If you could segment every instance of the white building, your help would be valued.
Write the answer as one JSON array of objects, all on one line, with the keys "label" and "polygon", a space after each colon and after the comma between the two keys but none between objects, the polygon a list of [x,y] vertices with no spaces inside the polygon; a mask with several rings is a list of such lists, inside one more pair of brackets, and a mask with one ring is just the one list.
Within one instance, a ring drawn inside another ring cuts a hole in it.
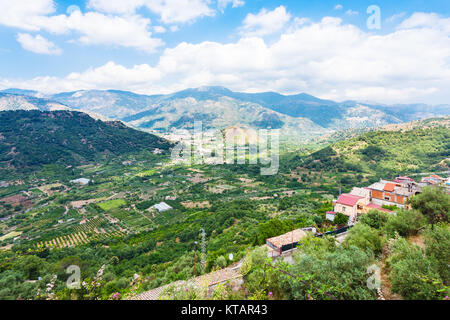
[{"label": "white building", "polygon": [[161,203],[155,205],[152,207],[160,212],[168,211],[169,210],[174,209],[166,203],[165,202],[161,202]]},{"label": "white building", "polygon": [[69,182],[82,185],[87,185],[90,181],[90,179],[84,178],[80,178],[78,179],[72,180]]}]

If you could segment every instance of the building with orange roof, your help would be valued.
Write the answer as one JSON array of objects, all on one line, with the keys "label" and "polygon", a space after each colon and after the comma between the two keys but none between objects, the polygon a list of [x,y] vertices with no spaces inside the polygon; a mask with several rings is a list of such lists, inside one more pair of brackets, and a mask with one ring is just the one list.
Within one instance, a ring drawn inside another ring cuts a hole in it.
[{"label": "building with orange roof", "polygon": [[397,207],[404,208],[406,204],[408,198],[417,194],[421,193],[421,189],[419,185],[411,179],[413,181],[407,180],[396,180],[401,182],[396,182],[381,180],[369,186],[368,189],[370,189],[371,195],[370,202],[380,206],[387,205],[396,205]]}]

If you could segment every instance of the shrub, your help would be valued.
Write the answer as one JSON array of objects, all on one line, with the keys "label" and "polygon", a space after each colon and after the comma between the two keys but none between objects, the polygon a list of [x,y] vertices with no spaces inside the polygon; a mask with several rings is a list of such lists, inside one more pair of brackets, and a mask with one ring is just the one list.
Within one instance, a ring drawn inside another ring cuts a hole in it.
[{"label": "shrub", "polygon": [[422,299],[434,299],[439,298],[436,292],[436,287],[432,282],[424,281],[424,277],[441,281],[435,265],[432,261],[425,256],[423,251],[420,247],[410,244],[405,238],[400,238],[394,242],[392,249],[392,255],[388,258],[387,262],[391,269],[389,276],[392,291],[401,295],[403,298],[415,300]]},{"label": "shrub", "polygon": [[436,263],[441,278],[447,281],[450,281],[450,270],[448,266],[450,259],[450,233],[448,225],[443,225],[437,227],[433,229],[428,228],[424,234],[425,238],[426,250],[426,255]]},{"label": "shrub", "polygon": [[348,247],[355,246],[360,248],[366,251],[369,250],[377,254],[381,253],[383,245],[383,237],[380,236],[380,232],[378,230],[374,229],[367,225],[360,223],[358,223],[350,230],[348,235],[345,240],[344,245]]},{"label": "shrub", "polygon": [[335,218],[333,222],[337,225],[347,225],[348,223],[349,218],[348,216],[341,213],[337,213]]},{"label": "shrub", "polygon": [[323,256],[309,255],[304,255],[300,260],[296,262],[292,268],[292,273],[300,276],[313,286],[315,290],[311,292],[309,287],[297,281],[290,281],[291,289],[290,299],[304,299],[309,292],[315,299],[330,299],[324,292],[328,292],[339,299],[350,300],[356,300],[361,299],[368,300],[376,298],[376,292],[367,287],[367,267],[373,263],[373,254],[370,252],[366,252],[359,248],[354,246],[347,248],[341,246],[330,252],[326,252]]},{"label": "shrub", "polygon": [[400,210],[394,215],[390,215],[386,224],[386,232],[389,237],[391,237],[397,232],[402,236],[406,237],[408,236],[417,234],[420,229],[425,226],[426,220],[424,216],[419,212],[415,210],[408,211],[404,210]]},{"label": "shrub", "polygon": [[220,256],[216,259],[216,263],[215,263],[217,267],[222,268],[226,267],[227,263],[226,258],[224,256]]},{"label": "shrub", "polygon": [[428,223],[433,225],[440,221],[448,222],[450,219],[450,196],[445,192],[443,188],[428,187],[423,189],[422,193],[409,199],[409,203],[411,204],[412,208],[417,210],[427,217]]},{"label": "shrub", "polygon": [[359,219],[359,222],[363,224],[367,225],[372,228],[379,229],[383,228],[385,225],[388,219],[388,215],[387,213],[376,210],[371,210],[366,214],[362,215]]}]

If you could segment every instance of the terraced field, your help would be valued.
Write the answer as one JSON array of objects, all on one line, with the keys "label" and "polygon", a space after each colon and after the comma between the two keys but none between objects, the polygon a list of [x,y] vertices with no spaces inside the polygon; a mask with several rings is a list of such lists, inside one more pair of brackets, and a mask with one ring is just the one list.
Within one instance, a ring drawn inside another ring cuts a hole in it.
[{"label": "terraced field", "polygon": [[97,217],[77,226],[73,228],[73,232],[67,235],[62,236],[46,241],[41,241],[36,244],[39,247],[60,248],[77,246],[87,244],[92,241],[98,241],[106,238],[119,237],[121,238],[126,236],[128,232],[127,230],[115,224],[107,223],[106,219]]}]

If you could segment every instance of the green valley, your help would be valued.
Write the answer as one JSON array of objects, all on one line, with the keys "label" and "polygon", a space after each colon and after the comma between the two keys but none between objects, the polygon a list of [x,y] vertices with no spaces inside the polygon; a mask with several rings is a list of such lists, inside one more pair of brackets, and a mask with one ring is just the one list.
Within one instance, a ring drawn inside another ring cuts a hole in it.
[{"label": "green valley", "polygon": [[[380,294],[365,285],[367,267],[373,264],[383,267],[384,283],[390,286],[390,297],[438,299],[448,290],[448,278],[440,252],[448,250],[448,212],[441,217],[435,227],[428,226],[420,200],[410,211],[399,210],[396,216],[374,211],[362,216],[360,222],[350,230],[342,245],[336,244],[333,236],[307,237],[294,255],[292,264],[270,259],[264,248],[267,239],[285,234],[295,229],[313,227],[323,234],[339,229],[341,223],[327,220],[327,212],[333,209],[332,199],[356,186],[366,186],[381,179],[392,179],[401,175],[410,175],[418,180],[423,176],[448,170],[450,132],[447,119],[438,119],[430,126],[368,132],[330,145],[319,144],[307,146],[300,151],[281,154],[280,173],[272,176],[260,176],[260,164],[188,165],[172,164],[168,154],[170,143],[157,137],[130,129],[118,123],[102,123],[79,113],[61,112],[0,113],[0,119],[9,119],[2,131],[3,162],[15,167],[14,174],[2,174],[0,195],[0,299],[110,299],[114,296],[129,299],[162,286],[222,272],[239,272],[243,281],[236,290],[225,282],[215,289],[213,299],[330,299],[376,299]],[[159,298],[179,299],[212,298],[203,288],[188,283],[189,295],[167,288]],[[67,268],[72,265],[80,266],[83,286],[75,291],[66,287]],[[418,277],[409,279],[422,289],[416,295],[402,279],[408,259],[414,259]],[[438,202],[448,211],[448,193],[430,196],[430,203]],[[36,158],[36,166],[26,166],[27,172],[18,170],[21,163],[31,163]],[[47,283],[55,284],[51,296],[43,290]],[[277,270],[297,275],[302,281],[295,281]],[[160,210],[154,206],[164,202],[169,210]],[[71,142],[62,148],[66,139]],[[91,286],[97,280],[100,286]]]}]

